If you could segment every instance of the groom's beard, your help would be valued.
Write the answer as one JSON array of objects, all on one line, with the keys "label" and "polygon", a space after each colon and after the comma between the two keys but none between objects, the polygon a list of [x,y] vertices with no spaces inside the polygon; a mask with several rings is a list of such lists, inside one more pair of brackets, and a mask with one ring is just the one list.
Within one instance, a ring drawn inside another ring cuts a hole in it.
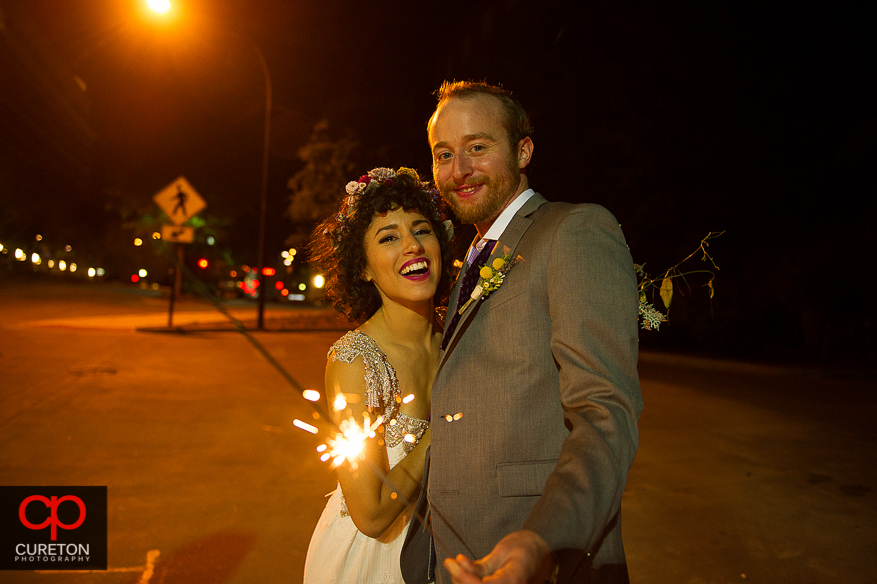
[{"label": "groom's beard", "polygon": [[443,196],[452,208],[460,221],[469,224],[475,224],[496,219],[508,202],[520,182],[520,170],[515,159],[510,159],[501,173],[492,176],[486,175],[472,179],[464,185],[477,185],[481,184],[485,187],[476,198],[468,199],[461,198],[456,192],[457,185],[451,180],[438,185]]}]

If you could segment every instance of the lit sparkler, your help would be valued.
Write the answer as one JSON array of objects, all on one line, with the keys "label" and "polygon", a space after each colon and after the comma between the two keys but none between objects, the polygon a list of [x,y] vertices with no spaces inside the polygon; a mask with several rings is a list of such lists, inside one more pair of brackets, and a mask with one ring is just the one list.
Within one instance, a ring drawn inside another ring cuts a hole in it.
[{"label": "lit sparkler", "polygon": [[[336,468],[346,460],[354,471],[358,466],[358,462],[364,458],[366,440],[376,437],[376,429],[383,423],[383,417],[379,415],[373,423],[368,412],[364,412],[361,426],[351,414],[338,425],[338,432],[325,443],[317,446],[317,452],[321,454],[320,460],[324,462],[332,460],[331,467]],[[343,392],[337,391],[332,404],[335,412],[341,412],[347,408],[349,401],[347,397]],[[319,393],[313,390],[306,390],[313,393],[305,397],[311,401],[316,401],[320,399]],[[293,424],[302,429],[310,431],[306,426],[295,420]],[[391,423],[396,421],[391,419]]]},{"label": "lit sparkler", "polygon": [[368,413],[364,413],[362,426],[358,424],[355,418],[351,416],[341,422],[339,426],[340,431],[334,437],[327,440],[327,445],[320,445],[317,450],[322,453],[321,460],[326,461],[331,458],[333,469],[338,466],[346,460],[354,471],[358,466],[358,461],[363,458],[366,440],[375,437],[377,428],[383,423],[383,417],[379,415],[373,423]]}]

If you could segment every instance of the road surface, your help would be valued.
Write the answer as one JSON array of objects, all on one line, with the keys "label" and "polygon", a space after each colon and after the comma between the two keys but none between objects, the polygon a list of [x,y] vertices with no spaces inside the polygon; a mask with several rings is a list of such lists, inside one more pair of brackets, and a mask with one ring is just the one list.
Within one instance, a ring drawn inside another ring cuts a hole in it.
[{"label": "road surface", "polygon": [[[1,582],[129,584],[254,583],[300,582],[309,536],[335,480],[314,449],[323,439],[292,426],[294,418],[314,422],[313,409],[245,336],[214,324],[225,319],[202,300],[179,300],[175,322],[189,333],[146,332],[166,325],[167,300],[123,288],[0,280],[0,485],[107,485],[109,502],[109,571],[89,573],[0,571]],[[833,375],[822,371],[644,354],[640,366],[646,408],[641,421],[641,445],[623,500],[624,531],[632,581],[636,584],[715,584],[761,582],[797,584],[877,582],[877,522],[874,420],[877,410],[874,378],[864,374]],[[268,330],[251,335],[305,388],[321,389],[326,350],[344,328],[324,313],[272,308],[267,313]],[[255,321],[255,304],[232,307],[239,319]]]}]

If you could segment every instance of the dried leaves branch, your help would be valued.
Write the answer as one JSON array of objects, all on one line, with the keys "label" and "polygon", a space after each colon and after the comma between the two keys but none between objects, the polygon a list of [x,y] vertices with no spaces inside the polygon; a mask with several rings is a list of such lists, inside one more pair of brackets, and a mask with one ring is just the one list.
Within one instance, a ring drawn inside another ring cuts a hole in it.
[{"label": "dried leaves branch", "polygon": [[[677,286],[673,281],[679,279],[690,289],[688,277],[698,274],[708,274],[708,281],[703,286],[709,288],[709,297],[713,298],[715,290],[713,284],[717,272],[720,268],[708,250],[710,241],[722,235],[724,231],[715,232],[711,231],[700,242],[699,246],[689,255],[657,276],[653,276],[645,271],[644,264],[633,264],[640,280],[638,285],[640,299],[639,312],[642,328],[648,330],[658,330],[661,323],[668,320],[670,306]],[[698,254],[702,254],[700,261],[709,263],[712,268],[687,270],[682,267]],[[651,301],[656,290],[663,303],[666,315],[657,310]]]}]

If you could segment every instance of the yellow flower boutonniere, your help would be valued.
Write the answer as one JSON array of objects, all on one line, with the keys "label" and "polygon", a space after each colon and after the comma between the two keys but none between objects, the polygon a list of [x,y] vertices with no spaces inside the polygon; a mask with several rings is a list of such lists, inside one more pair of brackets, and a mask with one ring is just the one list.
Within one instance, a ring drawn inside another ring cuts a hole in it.
[{"label": "yellow flower boutonniere", "polygon": [[462,315],[471,303],[489,295],[491,293],[499,288],[503,282],[505,274],[511,269],[515,262],[510,260],[510,255],[503,255],[495,258],[491,264],[481,267],[479,273],[480,278],[478,283],[473,290],[470,297],[464,305],[459,309],[458,313]]}]

